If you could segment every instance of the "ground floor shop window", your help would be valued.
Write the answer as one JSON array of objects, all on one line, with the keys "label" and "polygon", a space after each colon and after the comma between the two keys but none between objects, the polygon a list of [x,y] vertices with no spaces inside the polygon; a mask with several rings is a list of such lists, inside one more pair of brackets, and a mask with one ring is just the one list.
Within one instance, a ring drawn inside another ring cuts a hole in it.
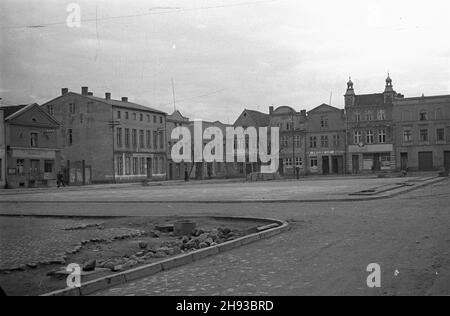
[{"label": "ground floor shop window", "polygon": [[317,169],[318,165],[318,161],[317,157],[313,157],[312,159],[311,157],[310,164],[311,168],[313,168]]},{"label": "ground floor shop window", "polygon": [[48,173],[49,174],[53,173],[54,169],[54,161],[45,161],[44,164],[44,173]]},{"label": "ground floor shop window", "polygon": [[123,175],[123,157],[119,156],[121,157],[118,157],[117,162],[117,174],[119,175]]},{"label": "ground floor shop window", "polygon": [[128,157],[126,159],[125,169],[126,175],[130,175],[131,173],[131,159],[132,158]]},{"label": "ground floor shop window", "polygon": [[138,175],[138,158],[133,158],[133,173],[134,175]]}]

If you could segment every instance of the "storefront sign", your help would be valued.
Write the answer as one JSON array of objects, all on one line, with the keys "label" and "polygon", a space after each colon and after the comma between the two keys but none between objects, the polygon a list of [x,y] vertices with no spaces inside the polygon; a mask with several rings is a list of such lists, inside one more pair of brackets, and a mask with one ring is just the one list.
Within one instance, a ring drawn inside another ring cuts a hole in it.
[{"label": "storefront sign", "polygon": [[349,152],[354,153],[377,153],[392,152],[393,150],[393,145],[391,144],[378,144],[374,145],[369,145],[361,146],[353,145],[349,146]]},{"label": "storefront sign", "polygon": [[13,148],[12,155],[12,157],[17,158],[44,159],[49,159],[53,160],[56,159],[56,151],[54,150],[42,149],[31,149],[33,148],[27,149],[21,149]]}]

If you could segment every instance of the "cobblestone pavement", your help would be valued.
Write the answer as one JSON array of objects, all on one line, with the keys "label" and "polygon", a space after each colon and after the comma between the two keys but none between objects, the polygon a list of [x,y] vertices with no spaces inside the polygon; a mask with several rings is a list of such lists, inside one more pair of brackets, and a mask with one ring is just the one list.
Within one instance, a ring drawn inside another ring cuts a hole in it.
[{"label": "cobblestone pavement", "polygon": [[[388,201],[327,206],[307,211],[301,208],[288,210],[293,226],[291,231],[271,239],[262,241],[183,267],[98,293],[98,295],[288,295],[424,295],[432,294],[450,295],[450,209],[448,205],[450,194],[449,181]],[[379,263],[382,269],[382,289],[369,289],[366,284],[367,275],[366,268],[371,263]],[[276,209],[266,210],[265,213],[280,214]]]},{"label": "cobblestone pavement", "polygon": [[95,229],[73,230],[68,231],[63,229],[89,224],[102,223],[93,221],[62,219],[36,218],[25,217],[21,218],[11,217],[0,217],[0,270],[14,269],[26,264],[35,263],[35,264],[62,260],[66,253],[70,251],[84,240],[88,240],[96,238],[107,239],[133,232],[134,230],[123,228],[109,228],[102,230]]},{"label": "cobblestone pavement", "polygon": [[169,201],[224,201],[237,200],[241,201],[266,200],[325,200],[349,198],[348,194],[364,190],[391,186],[396,183],[423,179],[419,177],[410,177],[408,178],[369,178],[330,180],[321,179],[310,181],[288,181],[241,183],[218,183],[213,185],[195,184],[184,186],[141,187],[137,186],[112,188],[106,190],[90,190],[88,186],[83,190],[38,192],[26,194],[0,194],[0,201],[16,202],[33,201],[39,202],[56,201],[66,202],[71,201],[109,201]]}]

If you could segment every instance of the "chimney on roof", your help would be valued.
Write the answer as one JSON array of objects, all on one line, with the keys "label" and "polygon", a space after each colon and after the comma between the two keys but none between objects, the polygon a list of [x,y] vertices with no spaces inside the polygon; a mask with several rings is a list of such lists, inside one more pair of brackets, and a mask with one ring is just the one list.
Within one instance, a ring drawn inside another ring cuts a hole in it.
[{"label": "chimney on roof", "polygon": [[122,102],[128,102],[128,97],[122,97]]},{"label": "chimney on roof", "polygon": [[105,92],[105,100],[111,100],[111,93],[107,92],[106,94]]},{"label": "chimney on roof", "polygon": [[62,88],[61,90],[61,94],[64,95],[68,93],[69,91],[69,89],[67,88]]},{"label": "chimney on roof", "polygon": [[301,110],[301,116],[306,117],[307,115],[307,111],[305,110]]},{"label": "chimney on roof", "polygon": [[274,112],[274,108],[275,107],[271,106],[269,108],[269,114],[272,114]]},{"label": "chimney on roof", "polygon": [[81,90],[81,94],[84,95],[88,95],[89,89],[88,87],[82,87]]},{"label": "chimney on roof", "polygon": [[88,92],[88,96],[93,96],[93,92]]}]

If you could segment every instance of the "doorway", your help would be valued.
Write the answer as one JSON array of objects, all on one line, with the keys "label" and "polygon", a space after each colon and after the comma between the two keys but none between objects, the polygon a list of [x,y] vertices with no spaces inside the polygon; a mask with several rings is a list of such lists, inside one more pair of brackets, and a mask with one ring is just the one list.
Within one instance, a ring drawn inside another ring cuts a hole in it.
[{"label": "doorway", "polygon": [[407,171],[408,169],[408,153],[401,153],[401,170],[403,171]]},{"label": "doorway", "polygon": [[322,159],[322,171],[323,175],[328,175],[330,172],[330,161],[329,156],[323,156]]},{"label": "doorway", "polygon": [[380,155],[379,153],[375,153],[373,156],[373,170],[375,171],[379,171],[381,170],[381,166]]},{"label": "doorway", "polygon": [[152,162],[152,158],[147,158],[147,179],[150,179],[151,180],[153,176],[153,169]]},{"label": "doorway", "polygon": [[431,152],[419,152],[419,170],[422,171],[429,171],[433,170],[433,153]]},{"label": "doorway", "polygon": [[359,155],[353,155],[352,158],[352,173],[355,174],[359,173],[360,169],[358,168],[360,168],[359,161]]},{"label": "doorway", "polygon": [[444,154],[444,167],[446,170],[450,170],[450,151],[445,151]]}]

